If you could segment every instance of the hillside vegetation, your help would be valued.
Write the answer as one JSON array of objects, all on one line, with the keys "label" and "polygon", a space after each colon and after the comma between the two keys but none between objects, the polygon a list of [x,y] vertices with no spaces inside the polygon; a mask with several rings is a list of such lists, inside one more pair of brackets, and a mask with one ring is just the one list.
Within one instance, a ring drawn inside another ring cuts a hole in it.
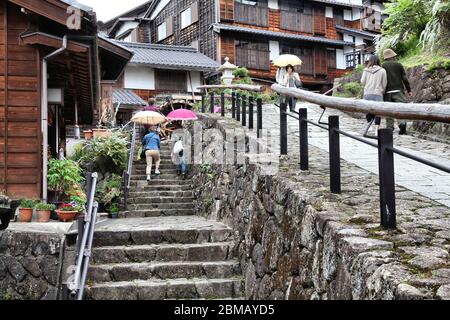
[{"label": "hillside vegetation", "polygon": [[450,0],[391,0],[386,6],[384,13],[389,17],[383,22],[382,34],[377,40],[377,50],[380,55],[385,48],[393,48],[398,54],[402,63],[407,67],[411,67],[423,64],[428,64],[430,69],[441,67],[450,69]]}]

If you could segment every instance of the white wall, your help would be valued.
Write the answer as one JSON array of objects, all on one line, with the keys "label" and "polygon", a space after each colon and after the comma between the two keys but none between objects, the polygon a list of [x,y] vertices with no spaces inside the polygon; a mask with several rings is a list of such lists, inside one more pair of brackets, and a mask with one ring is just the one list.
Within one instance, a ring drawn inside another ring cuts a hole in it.
[{"label": "white wall", "polygon": [[128,89],[155,90],[155,73],[153,68],[141,66],[127,66],[125,72],[124,87]]},{"label": "white wall", "polygon": [[270,59],[272,61],[276,59],[280,54],[279,47],[279,42],[277,41],[269,41]]},{"label": "white wall", "polygon": [[364,45],[364,39],[362,37],[356,36],[355,39],[355,44],[356,46],[360,45]]},{"label": "white wall", "polygon": [[352,53],[354,49],[353,47],[348,46],[344,46],[344,54]]},{"label": "white wall", "polygon": [[336,49],[336,68],[339,69],[346,69],[344,53],[344,50],[342,49]]},{"label": "white wall", "polygon": [[345,34],[343,36],[343,40],[346,42],[353,42],[353,37],[351,35]]},{"label": "white wall", "polygon": [[[200,92],[201,90],[197,88],[202,85],[201,82],[201,73],[199,72],[191,71],[190,74],[191,75],[192,87],[194,88],[194,92]],[[189,80],[189,76],[187,79],[187,84],[186,88],[187,92],[191,92],[191,86]]]},{"label": "white wall", "polygon": [[271,9],[279,9],[278,2],[278,0],[268,0],[268,7]]},{"label": "white wall", "polygon": [[326,9],[325,14],[327,18],[333,18],[333,8],[331,7],[326,7]]}]

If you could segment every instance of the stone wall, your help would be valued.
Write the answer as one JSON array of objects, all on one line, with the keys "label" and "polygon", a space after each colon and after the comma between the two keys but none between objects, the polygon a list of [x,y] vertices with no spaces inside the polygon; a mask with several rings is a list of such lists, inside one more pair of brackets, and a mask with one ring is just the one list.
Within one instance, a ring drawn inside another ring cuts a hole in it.
[{"label": "stone wall", "polygon": [[57,298],[60,275],[60,253],[63,241],[63,236],[59,234],[37,233],[26,231],[15,231],[7,230],[0,233],[0,300],[7,300],[11,299],[18,300],[54,300]]},{"label": "stone wall", "polygon": [[[193,181],[195,186],[196,208],[201,215],[221,221],[233,227],[235,234],[235,251],[245,278],[245,294],[247,299],[419,299],[432,298],[438,288],[431,290],[412,286],[412,279],[426,277],[421,273],[413,274],[413,270],[402,262],[412,258],[397,250],[395,241],[383,240],[382,235],[388,238],[393,235],[381,230],[371,215],[365,214],[368,200],[360,195],[347,197],[335,207],[329,207],[327,203],[336,201],[336,195],[320,192],[326,188],[313,172],[302,176],[303,184],[281,175],[268,176],[261,172],[261,166],[248,162],[253,155],[247,155],[245,165],[199,165],[193,167]],[[343,187],[347,193],[355,192],[355,185],[365,184],[364,189],[376,188],[376,176],[360,176],[356,168],[349,177],[351,184]],[[223,131],[237,128],[236,122],[220,120],[215,116],[202,116],[203,129],[214,128]],[[351,205],[357,214],[352,217],[351,224],[342,218],[347,214],[344,203]],[[403,244],[407,246],[414,235],[397,235]],[[450,288],[439,285],[440,298],[444,298]],[[247,135],[247,141],[255,137]]]},{"label": "stone wall", "polygon": [[[426,66],[421,65],[406,70],[408,78],[410,82],[413,94],[411,102],[422,103],[435,103],[450,104],[450,71],[442,68],[438,68],[432,71],[428,71]],[[411,127],[418,136],[440,141],[450,141],[450,126],[446,124],[418,121],[414,121]],[[336,80],[335,84],[353,82],[360,82],[361,77],[361,73],[352,73],[344,77]],[[342,92],[342,87],[336,91]]]}]

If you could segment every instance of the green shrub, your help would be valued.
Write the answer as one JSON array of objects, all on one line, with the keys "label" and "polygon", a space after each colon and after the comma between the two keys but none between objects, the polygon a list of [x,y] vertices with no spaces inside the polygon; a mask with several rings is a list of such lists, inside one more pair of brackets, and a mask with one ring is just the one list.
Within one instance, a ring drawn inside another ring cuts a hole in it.
[{"label": "green shrub", "polygon": [[27,199],[22,199],[20,202],[20,207],[24,209],[31,209],[35,208],[37,200]]},{"label": "green shrub", "polygon": [[241,67],[233,71],[233,75],[237,78],[245,78],[249,77],[249,73],[248,69],[244,67]]},{"label": "green shrub", "polygon": [[113,174],[105,183],[98,186],[96,194],[96,200],[99,202],[107,205],[113,203],[116,199],[120,197],[122,193],[122,177],[119,175]]},{"label": "green shrub", "polygon": [[346,95],[349,97],[355,97],[359,98],[362,97],[363,92],[363,88],[361,84],[357,82],[350,82],[343,85],[344,93]]},{"label": "green shrub", "polygon": [[81,167],[87,171],[98,172],[104,174],[109,172],[120,174],[125,170],[127,164],[129,139],[128,138],[128,133],[119,131],[113,131],[111,137],[100,137],[87,141],[84,146],[78,157],[78,161]]},{"label": "green shrub", "polygon": [[355,69],[355,72],[360,73],[362,73],[364,70],[365,66],[363,64],[359,64]]},{"label": "green shrub", "polygon": [[47,173],[48,188],[53,191],[60,192],[66,192],[78,186],[84,179],[81,174],[82,174],[82,170],[78,164],[73,161],[68,159],[60,160],[54,159],[50,159],[48,166],[48,175]]},{"label": "green shrub", "polygon": [[48,211],[52,211],[56,209],[56,206],[53,204],[48,204],[44,202],[41,202],[36,205],[36,210]]}]

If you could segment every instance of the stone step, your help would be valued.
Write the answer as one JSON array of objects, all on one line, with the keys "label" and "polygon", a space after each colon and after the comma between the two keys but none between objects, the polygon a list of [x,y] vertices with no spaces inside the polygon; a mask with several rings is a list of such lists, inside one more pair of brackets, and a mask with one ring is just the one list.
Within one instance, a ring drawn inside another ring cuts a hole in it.
[{"label": "stone step", "polygon": [[192,186],[188,184],[177,185],[173,185],[155,184],[140,183],[141,186],[131,186],[130,189],[130,194],[133,193],[140,193],[144,192],[144,193],[168,191],[172,192],[176,192],[192,190]]},{"label": "stone step", "polygon": [[158,177],[154,177],[149,183],[145,180],[132,180],[130,184],[131,187],[144,187],[147,185],[158,185],[162,184],[169,185],[190,185],[192,181],[188,180],[176,179],[162,179]]},{"label": "stone step", "polygon": [[[183,181],[181,177],[176,174],[176,172],[172,173],[168,173],[161,171],[161,174],[157,176],[153,176],[152,174],[151,179],[154,180],[174,180]],[[144,174],[137,174],[139,175],[134,174],[132,175],[131,176],[131,181],[146,181],[147,176]]]},{"label": "stone step", "polygon": [[87,299],[98,300],[152,300],[175,299],[218,299],[241,298],[243,294],[244,287],[242,279],[173,279],[169,280],[145,280],[130,282],[109,282],[94,284],[86,286],[86,295]]},{"label": "stone step", "polygon": [[194,209],[194,205],[192,202],[188,203],[177,202],[175,203],[149,203],[133,204],[129,204],[127,209],[131,211],[136,210],[152,210],[156,209],[165,210],[186,209],[190,209],[192,210]]},{"label": "stone step", "polygon": [[236,261],[197,262],[185,261],[176,261],[174,262],[161,262],[139,263],[124,263],[114,264],[90,265],[88,273],[88,281],[92,281],[97,283],[102,282],[145,280],[158,279],[170,279],[185,278],[189,279],[196,278],[230,278],[239,274],[239,263]]},{"label": "stone step", "polygon": [[[157,195],[161,195],[160,197],[152,197],[152,196],[148,194],[145,196],[130,196],[128,200],[129,205],[130,204],[147,204],[168,203],[172,204],[176,203],[180,204],[181,203],[188,203],[192,204],[192,203],[195,199],[191,196],[180,196],[178,197],[162,196],[158,191]],[[192,191],[191,194],[192,196]]]},{"label": "stone step", "polygon": [[186,216],[191,216],[195,215],[194,209],[151,209],[153,210],[145,209],[134,209],[124,213],[120,214],[120,218],[136,218],[155,217]]},{"label": "stone step", "polygon": [[156,189],[153,191],[141,191],[129,192],[129,198],[132,199],[138,199],[151,197],[152,198],[156,196],[160,197],[181,198],[187,197],[189,198],[193,198],[193,191],[170,190],[163,191]]},{"label": "stone step", "polygon": [[169,216],[165,217],[132,218],[126,219],[115,219],[107,220],[99,224],[96,228],[94,239],[94,247],[105,246],[143,245],[169,243],[194,244],[227,241],[232,238],[232,230],[228,227],[220,223],[214,221],[210,221],[198,216]]},{"label": "stone step", "polygon": [[[177,174],[177,168],[172,165],[171,167],[165,168],[164,168],[160,166],[160,172],[164,174]],[[143,169],[133,169],[132,175],[146,175],[146,168],[141,168]],[[154,166],[152,169],[152,175],[154,172]]]},{"label": "stone step", "polygon": [[136,263],[160,261],[222,261],[230,259],[232,255],[233,242],[218,242],[216,243],[188,244],[171,244],[149,245],[118,246],[98,247],[93,249],[92,262],[94,264],[127,263]]}]

